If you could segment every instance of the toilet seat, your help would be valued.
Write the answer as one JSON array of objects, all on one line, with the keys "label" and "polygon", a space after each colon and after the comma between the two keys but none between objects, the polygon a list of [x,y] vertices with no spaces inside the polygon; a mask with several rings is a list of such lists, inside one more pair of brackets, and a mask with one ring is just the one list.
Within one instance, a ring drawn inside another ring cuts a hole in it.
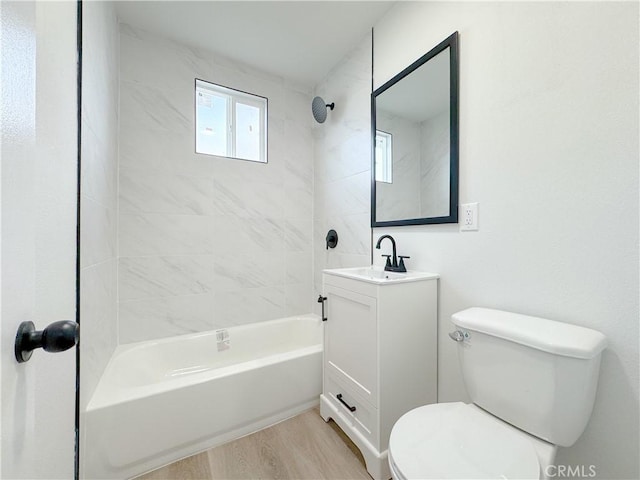
[{"label": "toilet seat", "polygon": [[403,415],[393,427],[389,442],[389,463],[394,476],[397,480],[418,479],[540,479],[540,464],[533,444],[520,432],[476,406],[457,402],[422,406]]}]

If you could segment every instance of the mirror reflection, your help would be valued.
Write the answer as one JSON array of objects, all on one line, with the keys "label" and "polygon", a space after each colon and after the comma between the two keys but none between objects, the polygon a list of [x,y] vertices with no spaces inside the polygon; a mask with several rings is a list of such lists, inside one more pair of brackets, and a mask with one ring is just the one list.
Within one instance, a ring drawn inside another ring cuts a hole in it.
[{"label": "mirror reflection", "polygon": [[428,58],[423,58],[376,91],[373,95],[375,117],[374,158],[373,226],[427,223],[455,223],[457,200],[454,185],[457,180],[457,154],[452,156],[452,103],[452,97],[451,46],[447,46],[438,53]]}]

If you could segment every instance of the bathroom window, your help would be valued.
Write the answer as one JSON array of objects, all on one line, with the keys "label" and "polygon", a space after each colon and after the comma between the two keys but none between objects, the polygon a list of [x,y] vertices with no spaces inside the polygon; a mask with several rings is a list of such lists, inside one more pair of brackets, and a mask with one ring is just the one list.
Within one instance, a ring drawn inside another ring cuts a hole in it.
[{"label": "bathroom window", "polygon": [[376,130],[375,149],[375,180],[379,182],[392,183],[392,134],[380,130]]},{"label": "bathroom window", "polygon": [[267,163],[267,99],[259,96],[196,79],[195,89],[196,133],[196,153],[228,157]]}]

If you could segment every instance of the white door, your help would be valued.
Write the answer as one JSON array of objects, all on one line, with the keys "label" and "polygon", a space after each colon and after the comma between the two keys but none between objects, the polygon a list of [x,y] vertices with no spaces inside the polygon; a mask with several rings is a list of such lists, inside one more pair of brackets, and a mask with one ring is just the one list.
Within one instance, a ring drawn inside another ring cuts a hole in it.
[{"label": "white door", "polygon": [[19,323],[31,320],[39,331],[56,320],[76,320],[76,291],[77,139],[77,92],[76,3],[71,1],[56,2],[0,1],[1,70],[0,221],[0,395],[1,406],[0,429],[0,475],[2,479],[24,478],[45,479],[74,478],[76,348],[53,354],[38,348],[28,362],[19,364],[14,357],[14,341]]}]

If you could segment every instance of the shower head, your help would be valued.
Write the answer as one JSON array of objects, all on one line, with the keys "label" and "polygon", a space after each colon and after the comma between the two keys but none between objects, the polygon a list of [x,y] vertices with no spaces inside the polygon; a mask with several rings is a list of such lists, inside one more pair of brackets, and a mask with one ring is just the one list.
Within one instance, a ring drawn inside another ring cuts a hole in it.
[{"label": "shower head", "polygon": [[326,104],[324,100],[321,97],[317,96],[312,100],[312,112],[315,119],[318,123],[324,123],[327,117],[327,107],[333,110],[335,105],[334,103]]}]

